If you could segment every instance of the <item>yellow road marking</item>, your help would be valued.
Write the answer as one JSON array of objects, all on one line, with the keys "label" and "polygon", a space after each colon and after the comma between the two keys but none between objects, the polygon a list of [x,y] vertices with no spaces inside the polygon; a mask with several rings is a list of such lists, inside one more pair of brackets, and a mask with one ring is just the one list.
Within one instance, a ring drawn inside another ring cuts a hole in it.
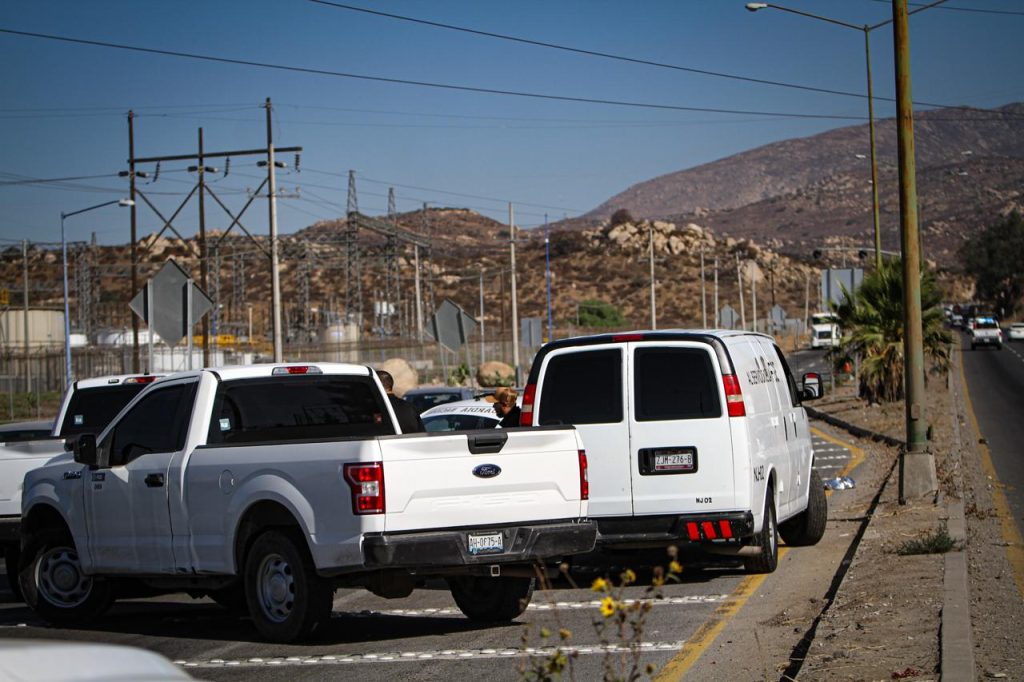
[{"label": "yellow road marking", "polygon": [[[715,611],[712,617],[701,625],[695,633],[657,675],[653,677],[654,682],[677,682],[683,678],[692,666],[711,645],[728,623],[742,608],[770,574],[761,574],[745,577],[733,592]],[[779,547],[779,561],[788,553],[788,548]]]},{"label": "yellow road marking", "polygon": [[[740,611],[750,598],[760,587],[770,574],[747,576],[715,611],[712,617],[703,623],[679,651],[653,678],[654,682],[677,682],[683,679],[692,666],[708,649],[733,617]],[[851,444],[839,440],[813,427],[810,431],[827,441],[851,451],[851,459],[840,475],[846,475],[863,461],[865,454],[863,450]],[[779,562],[789,551],[788,547],[779,547]]]},{"label": "yellow road marking", "polygon": [[[992,492],[993,504],[1000,519],[1003,540],[1007,543],[1007,557],[1012,568],[1019,595],[1024,599],[1024,538],[1015,522],[1006,497],[1003,491],[1003,484],[999,481],[988,445],[978,442],[978,449],[983,472],[993,480]],[[960,369],[961,381],[963,388],[967,413],[977,441],[981,436],[979,424],[973,408],[968,389],[962,356],[961,355]]]}]

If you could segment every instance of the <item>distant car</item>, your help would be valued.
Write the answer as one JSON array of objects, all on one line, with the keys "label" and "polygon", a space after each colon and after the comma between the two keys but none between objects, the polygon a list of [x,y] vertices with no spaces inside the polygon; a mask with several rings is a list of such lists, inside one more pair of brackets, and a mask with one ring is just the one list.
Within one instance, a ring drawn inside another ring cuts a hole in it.
[{"label": "distant car", "polygon": [[428,432],[460,431],[478,429],[494,428],[498,426],[500,419],[495,410],[493,401],[482,399],[461,400],[440,405],[427,410],[420,415]]},{"label": "distant car", "polygon": [[958,313],[953,313],[950,319],[951,326],[958,329],[963,328],[964,324],[964,319],[962,315]]},{"label": "distant car", "polygon": [[971,349],[973,350],[982,345],[989,346],[993,346],[998,350],[1002,348],[1003,339],[1002,332],[996,320],[991,317],[979,317],[973,318],[969,332],[971,343]]},{"label": "distant car", "polygon": [[1017,341],[1024,340],[1024,322],[1017,322],[1011,324],[1008,329],[1007,339],[1011,341]]},{"label": "distant car", "polygon": [[137,680],[141,682],[159,682],[189,680],[195,679],[162,655],[140,648],[129,646],[82,642],[11,639],[0,642],[0,680],[46,680],[52,682],[94,682],[102,680]]},{"label": "distant car", "polygon": [[0,425],[0,443],[9,443],[31,441],[50,437],[53,431],[54,422],[51,420],[46,421],[30,421],[16,422]]}]

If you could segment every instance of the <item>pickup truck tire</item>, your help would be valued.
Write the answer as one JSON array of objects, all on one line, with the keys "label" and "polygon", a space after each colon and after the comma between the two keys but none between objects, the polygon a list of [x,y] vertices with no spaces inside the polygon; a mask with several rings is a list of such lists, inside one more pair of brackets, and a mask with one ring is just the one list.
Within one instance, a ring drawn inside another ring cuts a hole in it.
[{"label": "pickup truck tire", "polygon": [[268,530],[256,538],[245,558],[244,583],[249,612],[257,629],[264,638],[273,642],[288,643],[307,637],[331,615],[333,587],[316,574],[314,564],[302,537],[284,530]]},{"label": "pickup truck tire", "polygon": [[19,601],[23,601],[23,597],[20,585],[19,573],[20,551],[20,547],[11,546],[4,549],[4,559],[9,588],[14,598]]},{"label": "pickup truck tire", "polygon": [[761,530],[755,537],[753,545],[760,548],[759,554],[744,558],[744,568],[749,573],[756,574],[771,573],[776,569],[778,560],[778,531],[775,514],[773,489],[768,487],[766,495],[764,517]]},{"label": "pickup truck tire", "polygon": [[809,485],[808,507],[805,511],[779,525],[779,533],[788,546],[808,546],[817,544],[824,535],[827,524],[827,499],[824,491],[824,487],[818,472],[812,470]]},{"label": "pickup truck tire", "polygon": [[465,576],[448,579],[449,588],[458,607],[469,620],[481,622],[507,622],[513,620],[525,611],[532,597],[536,579],[523,577],[501,577]]},{"label": "pickup truck tire", "polygon": [[43,531],[31,538],[24,552],[19,578],[25,602],[42,618],[56,626],[73,626],[87,623],[107,610],[114,601],[112,586],[108,581],[83,575],[74,543],[65,532],[50,530]]}]

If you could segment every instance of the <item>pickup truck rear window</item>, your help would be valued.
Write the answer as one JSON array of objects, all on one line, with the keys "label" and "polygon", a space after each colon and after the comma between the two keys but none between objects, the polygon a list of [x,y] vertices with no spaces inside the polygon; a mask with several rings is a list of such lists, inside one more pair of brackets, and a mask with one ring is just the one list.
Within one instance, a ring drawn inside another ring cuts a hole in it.
[{"label": "pickup truck rear window", "polygon": [[369,377],[332,375],[316,376],[302,375],[223,382],[217,390],[207,444],[248,444],[265,442],[391,435],[395,433],[379,390]]},{"label": "pickup truck rear window", "polygon": [[714,368],[708,351],[698,348],[640,348],[635,351],[635,369],[634,374],[636,399],[635,412],[637,421],[653,421],[716,418],[722,415],[718,384],[715,380]]},{"label": "pickup truck rear window", "polygon": [[550,359],[544,372],[541,389],[538,425],[618,423],[623,420],[622,377],[622,352],[617,349],[585,351],[556,355]]},{"label": "pickup truck rear window", "polygon": [[82,433],[92,433],[98,435],[110,422],[147,384],[125,384],[120,385],[78,389],[72,396],[59,432],[61,438]]}]

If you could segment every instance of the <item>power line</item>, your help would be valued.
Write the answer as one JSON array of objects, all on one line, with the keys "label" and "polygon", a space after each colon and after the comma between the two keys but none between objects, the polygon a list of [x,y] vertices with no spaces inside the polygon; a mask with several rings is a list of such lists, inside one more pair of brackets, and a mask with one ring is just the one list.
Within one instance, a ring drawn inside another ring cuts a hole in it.
[{"label": "power line", "polygon": [[[939,9],[955,11],[1003,15],[1024,16],[1024,11],[1006,10],[999,10],[984,8],[973,8],[954,6],[942,5],[934,8]],[[927,6],[923,3],[908,2],[908,5],[912,7],[920,7]],[[874,2],[887,4],[891,5],[891,0],[873,0]]]},{"label": "power line", "polygon": [[20,177],[15,174],[0,173],[0,177],[9,175],[20,178],[13,180],[0,180],[0,186],[8,186],[53,183],[79,180],[103,178],[117,177],[116,173],[77,176],[72,176],[57,178],[32,178],[25,176]]},{"label": "power line", "polygon": [[144,53],[292,72],[438,89],[555,101],[663,110],[743,115],[772,116],[802,119],[833,120],[864,120],[863,116],[746,110],[661,104],[599,98],[579,97],[450,84],[375,76],[307,67],[277,64],[194,53],[137,46],[4,28],[0,28],[0,33],[47,40]]}]

